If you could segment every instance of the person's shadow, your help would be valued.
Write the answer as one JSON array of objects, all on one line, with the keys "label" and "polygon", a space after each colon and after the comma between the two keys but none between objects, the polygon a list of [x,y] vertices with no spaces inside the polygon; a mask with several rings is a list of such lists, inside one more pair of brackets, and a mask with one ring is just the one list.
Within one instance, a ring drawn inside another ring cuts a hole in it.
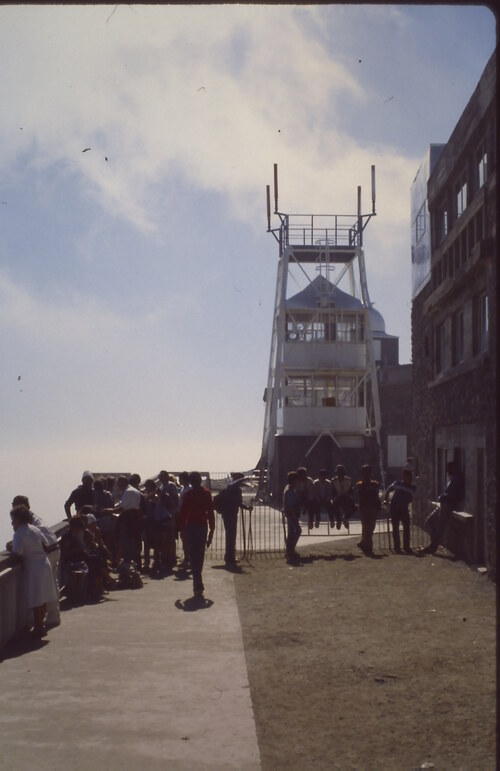
[{"label": "person's shadow", "polygon": [[21,634],[6,644],[0,653],[0,662],[34,652],[48,645],[50,640],[44,638],[41,639],[32,635],[27,632],[22,632]]},{"label": "person's shadow", "polygon": [[204,597],[194,596],[184,600],[179,599],[175,601],[175,608],[188,612],[192,612],[209,608],[214,604],[214,601]]}]

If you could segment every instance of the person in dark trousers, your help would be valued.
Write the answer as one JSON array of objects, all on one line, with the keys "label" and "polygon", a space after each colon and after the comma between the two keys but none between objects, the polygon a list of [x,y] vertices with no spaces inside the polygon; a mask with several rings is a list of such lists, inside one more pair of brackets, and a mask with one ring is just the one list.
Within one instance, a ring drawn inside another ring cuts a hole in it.
[{"label": "person in dark trousers", "polygon": [[205,554],[205,549],[211,545],[215,528],[215,520],[212,496],[209,490],[202,486],[202,478],[200,472],[191,472],[189,476],[189,482],[191,489],[186,490],[183,495],[179,513],[179,530],[185,534],[188,544],[193,581],[194,597],[203,597],[204,589],[202,577],[202,572]]},{"label": "person in dark trousers", "polygon": [[72,517],[71,508],[72,504],[75,509],[75,513],[78,514],[79,510],[85,505],[94,505],[94,496],[93,487],[94,479],[92,473],[89,471],[84,471],[82,475],[82,484],[73,490],[64,505],[65,512],[68,520]]},{"label": "person in dark trousers", "polygon": [[346,475],[346,471],[344,466],[339,464],[336,468],[336,474],[332,481],[332,488],[333,502],[331,508],[331,523],[332,528],[336,522],[337,529],[340,529],[342,523],[348,530],[349,526],[349,520],[355,512],[355,506],[352,495],[352,481],[350,477]]},{"label": "person in dark trousers", "polygon": [[225,563],[228,568],[235,568],[237,564],[236,551],[236,543],[239,508],[252,511],[253,507],[243,503],[242,492],[241,487],[245,479],[244,475],[238,471],[231,474],[233,480],[226,488],[223,496],[222,515],[225,532],[225,553],[224,557]]},{"label": "person in dark trousers", "polygon": [[423,554],[434,553],[440,544],[445,530],[450,520],[454,510],[459,510],[464,498],[464,482],[463,475],[456,461],[451,461],[446,464],[446,473],[450,477],[445,490],[439,497],[439,512],[436,525],[431,534],[431,543],[420,552]]},{"label": "person in dark trousers", "polygon": [[402,479],[394,482],[387,488],[384,498],[384,502],[388,501],[390,493],[393,492],[389,508],[393,532],[394,549],[397,554],[401,553],[400,532],[400,523],[403,527],[403,548],[406,554],[412,554],[410,543],[410,519],[409,506],[412,502],[416,487],[412,482],[412,473],[409,469],[405,468],[402,473]]},{"label": "person in dark trousers", "polygon": [[299,556],[296,550],[296,546],[302,531],[300,524],[300,502],[295,487],[297,480],[297,471],[290,471],[287,476],[288,483],[284,490],[283,499],[283,512],[287,522],[286,549],[286,556],[287,562],[293,562],[297,560]]},{"label": "person in dark trousers", "polygon": [[362,537],[357,546],[368,556],[373,556],[373,534],[375,530],[376,522],[378,514],[381,508],[381,504],[379,496],[379,482],[371,478],[372,473],[372,469],[370,465],[364,465],[361,469],[361,478],[356,485],[356,490],[358,498],[360,516],[362,528]]}]

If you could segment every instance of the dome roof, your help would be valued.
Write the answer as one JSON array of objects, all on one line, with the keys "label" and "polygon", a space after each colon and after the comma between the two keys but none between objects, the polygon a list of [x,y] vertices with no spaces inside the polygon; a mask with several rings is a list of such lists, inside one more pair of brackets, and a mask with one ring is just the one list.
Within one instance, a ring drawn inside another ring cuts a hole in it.
[{"label": "dome roof", "polygon": [[[302,290],[285,301],[287,309],[316,310],[322,301],[332,305],[340,310],[361,310],[364,306],[360,300],[343,291],[323,276],[319,275]],[[384,338],[392,338],[396,336],[386,333],[385,321],[381,313],[372,305],[370,309],[370,317],[373,337],[377,339]]]},{"label": "dome roof", "polygon": [[342,310],[361,310],[363,306],[360,300],[341,290],[322,275],[318,275],[306,288],[286,300],[286,307],[292,309],[316,309],[323,300]]},{"label": "dome roof", "polygon": [[370,317],[372,329],[372,333],[385,333],[386,331],[384,318],[382,317],[381,313],[372,306],[370,309]]}]

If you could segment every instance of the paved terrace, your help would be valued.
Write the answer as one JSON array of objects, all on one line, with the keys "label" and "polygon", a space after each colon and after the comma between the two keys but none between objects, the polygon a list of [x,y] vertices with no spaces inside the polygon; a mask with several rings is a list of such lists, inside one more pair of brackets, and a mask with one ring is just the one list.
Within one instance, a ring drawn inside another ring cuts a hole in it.
[{"label": "paved terrace", "polygon": [[[410,754],[398,760],[396,744],[404,745],[404,735],[385,755],[380,740],[376,759],[360,730],[365,709],[385,710],[377,694],[364,703],[363,687],[405,689],[406,711],[417,711],[405,721],[421,740],[416,755],[422,761],[430,749],[441,759],[451,757],[446,737],[454,724],[453,708],[433,716],[432,703],[418,707],[419,688],[408,691],[397,667],[398,651],[383,647],[391,652],[390,671],[402,679],[380,682],[353,681],[353,704],[337,703],[335,684],[329,704],[315,696],[315,671],[322,681],[335,661],[331,612],[335,623],[343,616],[342,634],[353,636],[367,614],[381,615],[375,600],[391,590],[391,602],[383,599],[384,627],[401,634],[401,609],[416,602],[416,588],[425,581],[425,611],[408,632],[423,651],[415,665],[417,672],[432,642],[428,624],[444,624],[446,614],[465,636],[461,644],[451,632],[448,646],[437,640],[438,650],[453,660],[464,674],[479,666],[472,654],[480,647],[484,657],[476,676],[488,681],[475,692],[463,691],[472,702],[479,691],[481,704],[457,705],[460,746],[452,751],[473,753],[476,741],[480,761],[471,766],[441,763],[438,768],[494,768],[494,590],[488,579],[462,564],[437,558],[416,559],[385,553],[379,562],[358,556],[353,538],[334,541],[323,538],[304,540],[305,563],[299,568],[289,568],[279,556],[258,557],[237,576],[223,569],[220,560],[208,560],[205,568],[206,604],[193,604],[191,582],[174,575],[159,581],[146,578],[143,589],[111,592],[102,603],[62,610],[62,625],[50,631],[47,638],[37,644],[21,640],[2,650],[0,706],[1,769],[53,769],[200,769],[418,768]],[[356,643],[340,646],[346,663],[338,661],[341,679],[358,678]],[[457,686],[442,669],[432,676],[451,704]],[[285,678],[279,669],[292,650],[301,665]],[[382,711],[375,733],[381,738],[390,729]],[[369,650],[363,644],[363,671],[367,672]],[[357,610],[351,602],[366,595],[366,604]],[[301,695],[294,678],[299,675],[307,690]],[[316,724],[321,715],[327,720],[318,737]],[[440,741],[433,747],[433,724]],[[294,736],[293,743],[286,731],[288,724]],[[334,729],[344,717],[341,732]],[[430,729],[417,724],[428,720]]]}]

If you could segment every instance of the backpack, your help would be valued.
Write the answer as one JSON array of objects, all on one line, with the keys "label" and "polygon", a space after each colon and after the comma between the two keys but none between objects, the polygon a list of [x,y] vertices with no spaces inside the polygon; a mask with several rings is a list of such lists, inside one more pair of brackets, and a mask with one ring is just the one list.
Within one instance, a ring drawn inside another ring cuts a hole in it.
[{"label": "backpack", "polygon": [[213,503],[215,511],[220,514],[223,514],[225,509],[226,494],[226,490],[222,490],[216,494],[213,499]]}]

